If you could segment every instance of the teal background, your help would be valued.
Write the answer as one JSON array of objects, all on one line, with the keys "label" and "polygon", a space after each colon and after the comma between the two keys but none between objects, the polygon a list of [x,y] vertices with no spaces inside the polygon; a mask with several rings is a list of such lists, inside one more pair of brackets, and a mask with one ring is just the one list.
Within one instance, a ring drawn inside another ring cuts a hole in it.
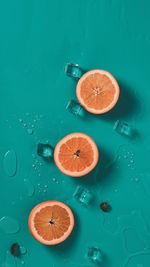
[{"label": "teal background", "polygon": [[[0,218],[4,216],[11,216],[20,223],[20,231],[15,234],[5,234],[0,229],[0,266],[12,267],[16,266],[39,267],[47,266],[54,267],[92,267],[86,256],[88,247],[96,246],[101,249],[103,256],[102,267],[150,267],[150,166],[148,162],[150,149],[150,129],[149,125],[150,109],[149,71],[150,67],[150,25],[149,21],[150,9],[150,2],[146,0],[78,0],[74,1],[64,0],[26,0],[0,1],[0,129],[1,133],[0,144]],[[107,114],[100,116],[87,115],[84,119],[75,116],[64,109],[69,99],[75,98],[75,92],[76,82],[65,75],[64,68],[67,62],[77,63],[86,70],[97,68],[105,69],[113,73],[118,80],[121,88],[121,96],[119,102],[114,110]],[[85,132],[95,139],[100,149],[100,161],[98,167],[85,178],[78,179],[70,178],[60,173],[52,161],[47,162],[36,155],[36,143],[46,140],[54,146],[64,135],[76,131]],[[45,247],[35,241],[29,233],[27,223],[29,212],[35,204],[47,199],[56,199],[68,203],[75,213],[76,225],[72,236],[62,244],[54,247]],[[72,197],[77,185],[82,185],[94,194],[94,202],[86,208],[81,205]],[[131,140],[117,134],[112,128],[117,119],[128,122],[138,133],[137,137]],[[17,156],[17,171],[15,177],[8,177],[4,169],[3,162],[4,155],[9,149],[13,149]],[[17,242],[27,248],[28,253],[15,261],[11,260],[8,265],[6,253],[13,242]],[[100,202],[106,200],[112,205],[112,211],[104,214],[99,208]],[[35,128],[33,134],[27,133],[33,123]],[[49,188],[44,192],[45,184]],[[28,183],[24,183],[24,179],[28,179]]]}]

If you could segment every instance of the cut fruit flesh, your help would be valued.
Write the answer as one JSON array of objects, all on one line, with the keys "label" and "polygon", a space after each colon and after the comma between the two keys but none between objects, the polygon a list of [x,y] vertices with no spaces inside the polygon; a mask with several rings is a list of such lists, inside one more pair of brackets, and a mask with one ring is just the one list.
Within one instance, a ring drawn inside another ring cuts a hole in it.
[{"label": "cut fruit flesh", "polygon": [[99,155],[98,149],[96,144],[93,140],[92,138],[85,134],[81,133],[73,133],[66,136],[56,145],[54,153],[54,159],[57,166],[62,172],[70,176],[77,177],[79,177],[85,175],[94,169],[98,161]]},{"label": "cut fruit flesh", "polygon": [[65,204],[61,202],[57,201],[48,201],[41,203],[34,207],[30,213],[28,223],[30,231],[34,238],[38,241],[46,245],[54,245],[63,242],[71,233],[73,229],[74,225],[74,217],[72,212],[70,208]]},{"label": "cut fruit flesh", "polygon": [[109,111],[110,110],[115,106],[118,100],[120,92],[119,86],[115,78],[109,72],[102,70],[91,70],[83,75],[77,83],[76,92],[77,97],[82,106],[89,112],[96,114],[102,114]]}]

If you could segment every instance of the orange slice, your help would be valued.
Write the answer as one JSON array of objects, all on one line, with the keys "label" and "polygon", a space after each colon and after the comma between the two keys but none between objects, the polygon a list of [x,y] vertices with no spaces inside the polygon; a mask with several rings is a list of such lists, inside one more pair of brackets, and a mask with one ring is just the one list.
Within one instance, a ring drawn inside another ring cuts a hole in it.
[{"label": "orange slice", "polygon": [[115,78],[108,72],[103,70],[97,70],[92,70],[84,74],[77,83],[76,92],[77,97],[82,106],[89,112],[96,114],[102,114],[109,111],[110,110],[114,107],[118,100],[120,92],[119,86]]},{"label": "orange slice", "polygon": [[68,238],[72,231],[74,226],[74,218],[73,214],[71,210],[68,206],[61,202],[57,201],[47,201],[39,204],[33,208],[29,216],[28,222],[29,228],[31,233],[35,239],[43,244],[48,245],[54,245],[62,242],[66,239]]},{"label": "orange slice", "polygon": [[94,169],[98,161],[99,155],[97,146],[93,139],[87,135],[82,133],[73,133],[64,137],[56,146],[54,152],[54,159],[57,166],[64,174],[75,177],[79,177],[87,174]]}]

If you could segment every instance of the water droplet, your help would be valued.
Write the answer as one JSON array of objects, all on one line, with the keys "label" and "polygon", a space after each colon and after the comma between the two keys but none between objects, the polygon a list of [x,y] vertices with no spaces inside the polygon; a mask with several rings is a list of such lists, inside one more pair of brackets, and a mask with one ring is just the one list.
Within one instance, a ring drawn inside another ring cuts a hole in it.
[{"label": "water droplet", "polygon": [[27,133],[30,135],[32,135],[34,133],[33,129],[29,129],[31,128],[27,129]]},{"label": "water droplet", "polygon": [[36,126],[32,124],[31,127],[32,128],[34,128]]},{"label": "water droplet", "polygon": [[52,182],[56,182],[56,178],[51,179],[54,181]]},{"label": "water droplet", "polygon": [[29,198],[30,196],[31,198],[34,194],[35,190],[34,186],[29,180],[25,179],[24,178],[24,182],[26,186]]},{"label": "water droplet", "polygon": [[132,159],[131,158],[130,163],[134,163],[134,160]]},{"label": "water droplet", "polygon": [[48,185],[43,186],[46,188],[48,188]]},{"label": "water droplet", "polygon": [[0,221],[0,229],[7,234],[14,234],[16,233],[20,230],[20,226],[18,222],[13,218],[8,216],[5,216],[1,218]]},{"label": "water droplet", "polygon": [[45,193],[48,191],[45,189],[42,191]]},{"label": "water droplet", "polygon": [[23,118],[22,120],[20,117],[19,122],[23,122]]},{"label": "water droplet", "polygon": [[26,263],[22,260],[21,263],[23,265]]},{"label": "water droplet", "polygon": [[23,255],[27,253],[27,249],[23,246],[20,246],[20,253]]},{"label": "water droplet", "polygon": [[25,123],[24,122],[23,127],[26,127],[28,125]]},{"label": "water droplet", "polygon": [[17,169],[17,158],[16,154],[14,150],[9,150],[5,153],[4,157],[3,162],[4,169],[6,173],[9,177],[11,177],[15,176]]},{"label": "water droplet", "polygon": [[38,183],[38,187],[39,186],[42,184]]}]

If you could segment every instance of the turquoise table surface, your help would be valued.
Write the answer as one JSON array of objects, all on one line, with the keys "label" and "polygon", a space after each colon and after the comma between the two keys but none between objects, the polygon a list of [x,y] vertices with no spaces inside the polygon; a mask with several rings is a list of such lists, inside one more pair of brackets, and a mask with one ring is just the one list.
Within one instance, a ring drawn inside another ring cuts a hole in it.
[{"label": "turquoise table surface", "polygon": [[[150,146],[150,30],[150,0],[78,0],[74,1],[66,0],[12,0],[0,0],[0,154],[0,266],[5,267],[25,266],[30,267],[91,267],[96,265],[90,261],[87,253],[89,248],[96,247],[101,250],[102,260],[99,266],[104,267],[150,267],[150,166],[149,162]],[[64,69],[67,62],[77,63],[85,70],[97,68],[108,70],[117,78],[121,89],[121,96],[117,105],[112,111],[104,115],[96,116],[88,114],[83,118],[74,115],[66,110],[67,101],[75,98],[76,81],[66,75]],[[65,176],[58,170],[52,160],[46,161],[37,155],[36,150],[38,142],[47,142],[53,146],[65,135],[77,131],[87,133],[97,142],[100,152],[100,160],[96,169],[90,174],[83,178],[77,179]],[[44,246],[34,240],[29,232],[27,223],[30,210],[38,203],[51,199],[63,201],[71,207],[75,215],[76,224],[72,235],[62,244],[51,247]],[[93,202],[86,207],[81,204],[72,196],[79,185],[90,191],[93,196]],[[136,133],[133,139],[119,134],[113,128],[117,120],[128,123]],[[20,257],[13,257],[9,251],[10,245],[16,242],[22,246],[22,253]],[[99,206],[102,201],[107,201],[112,208],[110,212],[103,212]]]}]

